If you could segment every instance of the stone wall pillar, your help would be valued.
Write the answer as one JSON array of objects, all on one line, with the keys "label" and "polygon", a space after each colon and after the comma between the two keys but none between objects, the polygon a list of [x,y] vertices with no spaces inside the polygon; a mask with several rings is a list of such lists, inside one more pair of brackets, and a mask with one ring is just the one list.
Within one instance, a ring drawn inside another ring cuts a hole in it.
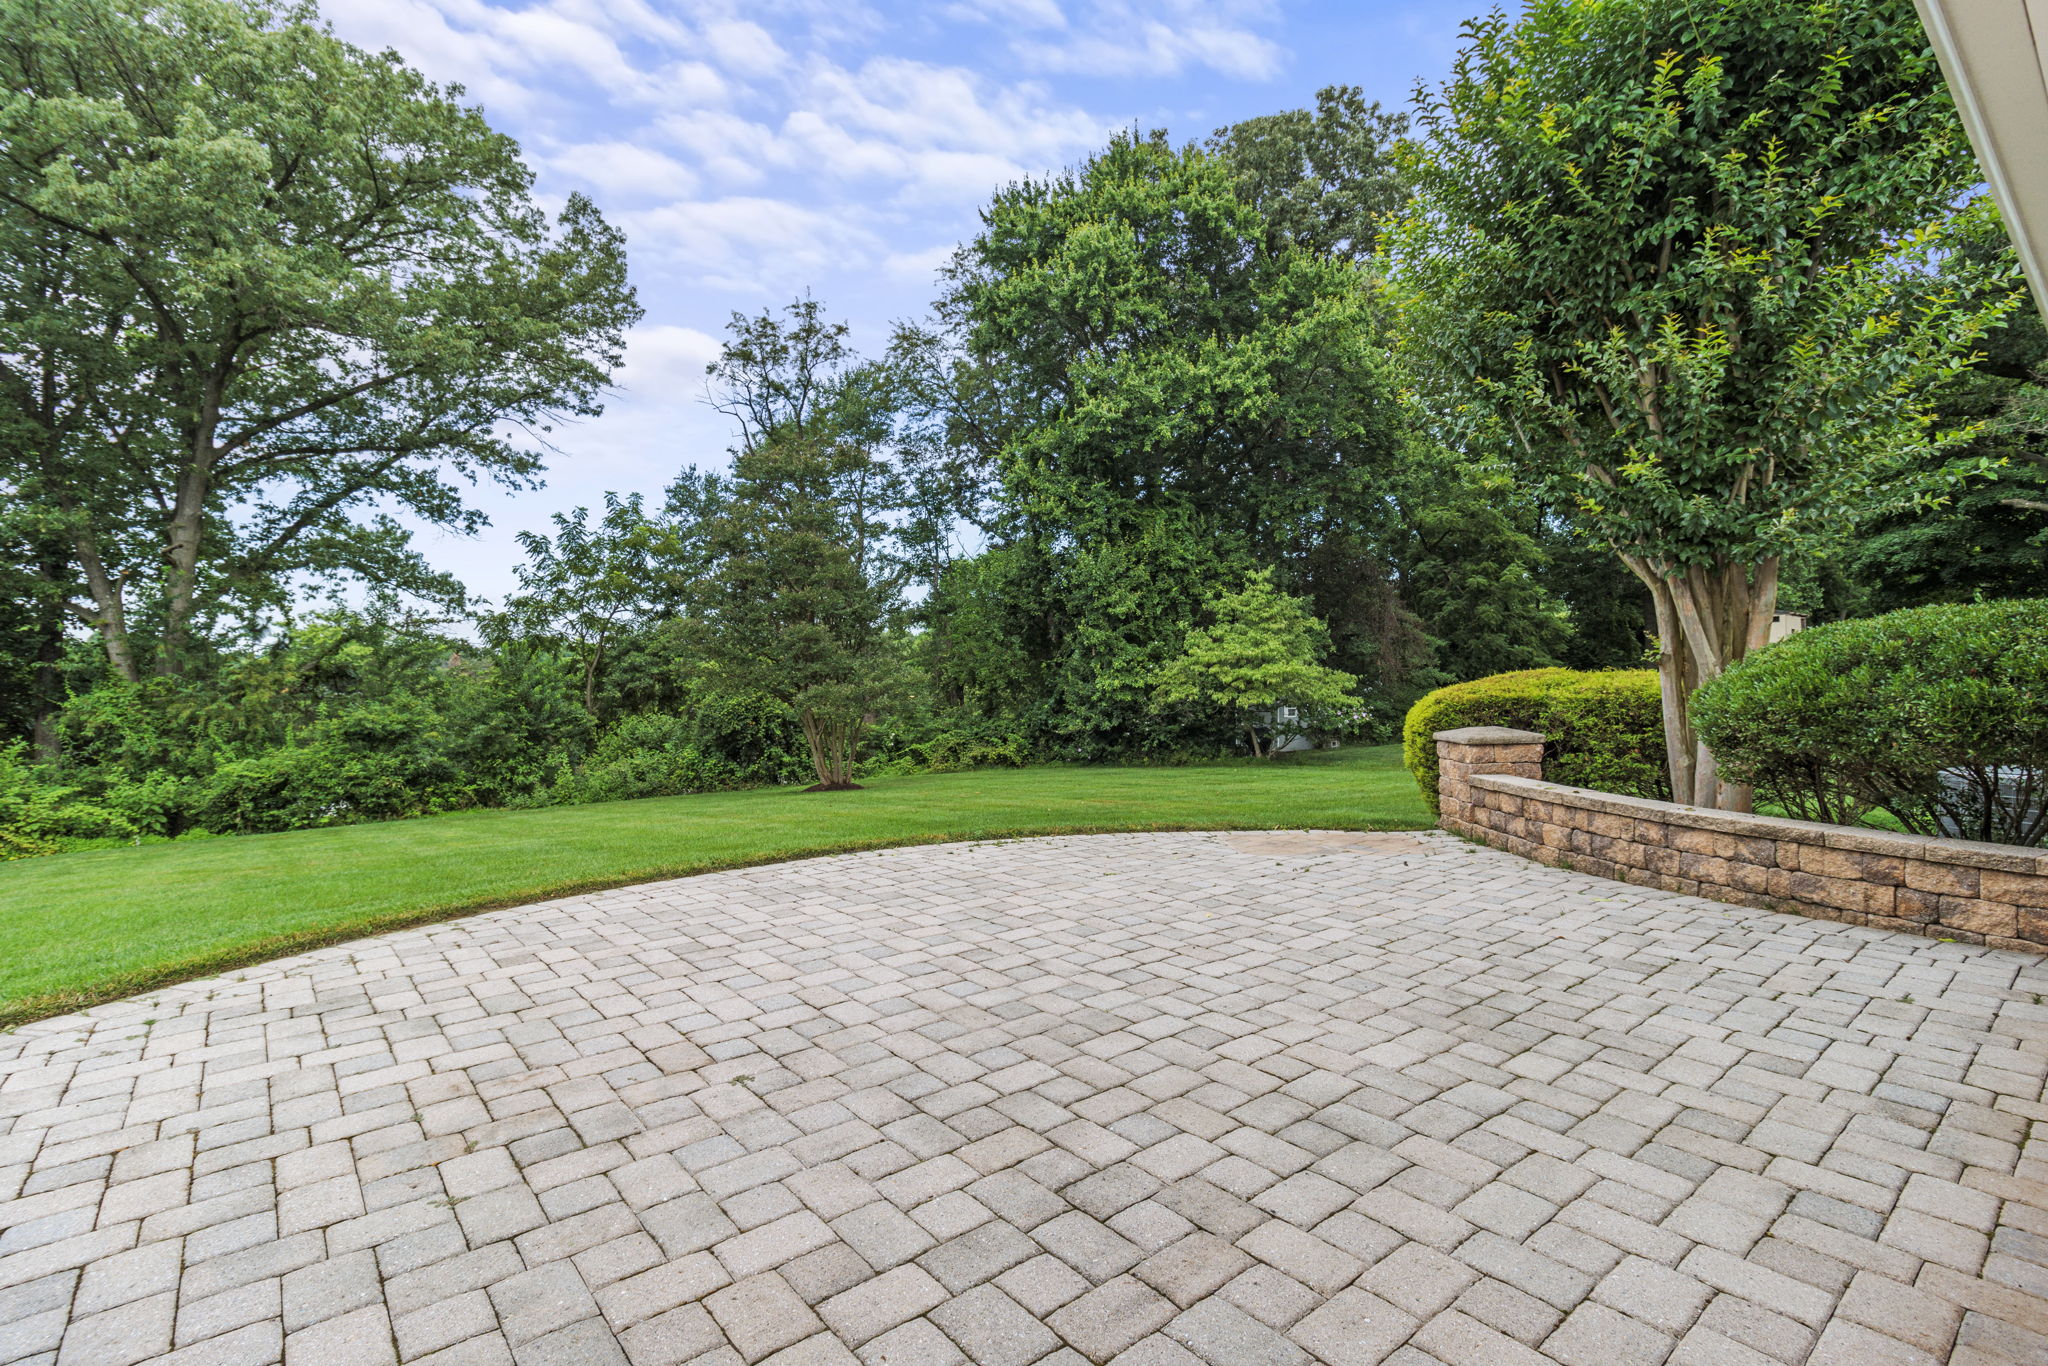
[{"label": "stone wall pillar", "polygon": [[1474,795],[1468,779],[1482,773],[1542,779],[1543,734],[1500,727],[1470,727],[1434,733],[1439,765],[1438,790],[1441,827],[1463,835],[1476,833],[1473,815]]}]

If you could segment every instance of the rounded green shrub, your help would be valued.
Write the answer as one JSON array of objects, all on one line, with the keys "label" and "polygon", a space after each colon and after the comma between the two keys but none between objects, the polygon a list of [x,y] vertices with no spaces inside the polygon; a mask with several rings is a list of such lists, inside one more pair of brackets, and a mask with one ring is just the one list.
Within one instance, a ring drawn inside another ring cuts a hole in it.
[{"label": "rounded green shrub", "polygon": [[293,742],[220,764],[205,781],[190,813],[205,830],[225,834],[260,833],[403,818],[476,805],[447,751],[447,739],[430,704],[415,697],[357,703],[322,716]]},{"label": "rounded green shrub", "polygon": [[812,775],[803,730],[793,707],[762,692],[705,690],[694,699],[691,737],[706,759],[721,765],[733,775],[729,786],[809,781]]},{"label": "rounded green shrub", "polygon": [[1433,811],[1437,806],[1438,761],[1433,736],[1437,731],[1474,726],[1498,726],[1539,732],[1545,736],[1545,776],[1552,781],[1609,792],[1660,799],[1670,797],[1657,673],[1650,670],[1582,671],[1548,668],[1507,673],[1447,686],[1425,695],[1409,710],[1403,729],[1404,760]]},{"label": "rounded green shrub", "polygon": [[1730,779],[1755,785],[1760,799],[1801,817],[1847,824],[1882,809],[1911,831],[2033,846],[2048,835],[2048,599],[1928,606],[1815,627],[1755,653],[1698,691],[1691,702],[1692,722]]},{"label": "rounded green shrub", "polygon": [[1005,722],[967,720],[947,727],[929,738],[907,747],[923,769],[935,772],[948,772],[985,767],[1023,767],[1032,760],[1032,747],[1027,737]]}]

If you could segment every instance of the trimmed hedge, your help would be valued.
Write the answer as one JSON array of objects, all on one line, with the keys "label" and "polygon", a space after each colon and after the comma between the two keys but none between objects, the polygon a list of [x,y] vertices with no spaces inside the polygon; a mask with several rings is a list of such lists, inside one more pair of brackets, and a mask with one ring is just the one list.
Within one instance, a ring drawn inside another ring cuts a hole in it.
[{"label": "trimmed hedge", "polygon": [[2038,846],[2048,834],[2048,599],[1928,606],[1815,627],[1756,653],[1697,691],[1690,706],[1694,725],[1732,780],[1756,785],[1759,797],[1795,816],[1851,825],[1873,810],[1886,810],[1911,832]]},{"label": "trimmed hedge", "polygon": [[1404,760],[1432,811],[1437,809],[1438,762],[1432,736],[1436,731],[1473,726],[1498,726],[1535,731],[1545,735],[1545,776],[1552,781],[1619,794],[1669,800],[1670,791],[1665,759],[1658,676],[1653,670],[1580,671],[1551,667],[1507,673],[1444,687],[1424,696],[1409,710],[1403,729]]}]

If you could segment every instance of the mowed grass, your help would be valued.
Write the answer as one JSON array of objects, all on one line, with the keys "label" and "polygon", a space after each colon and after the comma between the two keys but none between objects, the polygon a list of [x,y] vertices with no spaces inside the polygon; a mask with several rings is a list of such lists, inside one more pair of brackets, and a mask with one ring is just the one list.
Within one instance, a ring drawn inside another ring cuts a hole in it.
[{"label": "mowed grass", "polygon": [[784,788],[519,811],[477,811],[427,819],[88,851],[0,864],[0,1028],[286,953],[448,916],[612,886],[818,854],[918,843],[1043,834],[1180,829],[1416,829],[1432,823],[1395,745],[1301,754],[1266,763],[1232,762],[1163,768],[1053,766],[874,779],[861,791],[819,794]]}]

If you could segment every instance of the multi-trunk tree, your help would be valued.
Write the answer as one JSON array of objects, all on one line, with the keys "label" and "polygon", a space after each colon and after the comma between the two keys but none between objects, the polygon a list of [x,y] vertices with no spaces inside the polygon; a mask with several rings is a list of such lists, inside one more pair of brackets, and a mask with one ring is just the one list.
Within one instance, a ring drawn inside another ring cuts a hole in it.
[{"label": "multi-trunk tree", "polygon": [[179,673],[215,617],[279,605],[301,576],[353,575],[390,585],[438,589],[391,512],[461,530],[478,523],[452,478],[531,485],[553,422],[594,412],[637,313],[619,238],[587,201],[572,197],[554,221],[537,205],[515,144],[389,54],[368,55],[335,39],[309,7],[261,0],[20,0],[0,12],[0,418],[10,437],[0,455],[0,487],[36,513],[37,534],[63,550],[67,610],[97,631],[116,674]]},{"label": "multi-trunk tree", "polygon": [[1396,329],[1424,395],[1451,440],[1471,449],[1500,451],[1619,555],[1655,599],[1672,788],[1680,802],[1742,808],[1748,791],[1721,781],[1711,752],[1694,741],[1684,706],[1693,689],[1767,641],[1784,556],[1824,539],[1859,511],[1930,496],[1947,476],[1930,452],[1954,437],[1931,426],[1931,388],[1966,364],[1970,346],[2010,303],[1992,284],[2006,268],[2001,252],[1958,279],[1956,244],[1995,227],[1984,201],[1965,207],[1979,175],[1910,3],[1895,0],[1822,7],[1788,0],[1736,0],[1705,6],[1539,0],[1515,22],[1499,14],[1472,23],[1448,82],[1420,97],[1411,213],[1390,241]]}]

